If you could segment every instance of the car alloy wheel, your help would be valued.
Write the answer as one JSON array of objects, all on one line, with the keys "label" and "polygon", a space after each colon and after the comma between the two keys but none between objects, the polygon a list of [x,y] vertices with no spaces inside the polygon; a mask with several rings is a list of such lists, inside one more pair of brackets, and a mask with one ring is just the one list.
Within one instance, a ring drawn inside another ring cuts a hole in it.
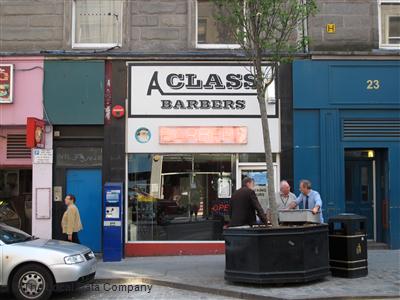
[{"label": "car alloy wheel", "polygon": [[46,287],[46,283],[42,275],[39,273],[35,271],[29,271],[25,273],[19,278],[18,287],[19,291],[25,298],[30,299],[36,299],[42,296],[43,292],[44,292]]},{"label": "car alloy wheel", "polygon": [[17,300],[47,300],[51,297],[54,287],[54,279],[51,272],[43,265],[36,263],[27,263],[17,268],[10,279],[10,288],[12,293]]}]

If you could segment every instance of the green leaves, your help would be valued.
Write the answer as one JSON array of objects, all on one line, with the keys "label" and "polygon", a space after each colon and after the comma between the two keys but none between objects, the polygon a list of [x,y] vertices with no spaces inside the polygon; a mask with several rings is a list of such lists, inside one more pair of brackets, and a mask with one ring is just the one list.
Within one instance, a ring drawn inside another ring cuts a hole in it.
[{"label": "green leaves", "polygon": [[281,62],[286,61],[291,58],[294,53],[302,51],[309,42],[308,36],[304,36],[303,25],[308,16],[314,14],[317,8],[316,4],[314,0],[212,0],[218,9],[215,10],[215,16],[218,21],[225,24],[230,31],[235,40],[248,55],[251,60],[254,60],[254,56],[258,53],[269,58],[267,59],[274,62]]}]

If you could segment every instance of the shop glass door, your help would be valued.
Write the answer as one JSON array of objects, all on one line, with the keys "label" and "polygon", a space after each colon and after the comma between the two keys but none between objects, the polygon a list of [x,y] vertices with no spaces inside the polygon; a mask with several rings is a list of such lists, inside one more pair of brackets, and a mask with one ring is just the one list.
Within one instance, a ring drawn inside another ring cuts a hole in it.
[{"label": "shop glass door", "polygon": [[268,209],[268,201],[267,178],[267,171],[265,167],[261,166],[257,167],[240,167],[239,172],[240,180],[237,180],[238,188],[241,186],[241,183],[244,178],[247,177],[254,179],[255,185],[255,191],[256,195],[264,210]]},{"label": "shop glass door", "polygon": [[[265,165],[261,165],[245,166],[239,166],[239,169],[237,181],[237,190],[241,187],[242,180],[246,177],[250,177],[250,178],[254,179],[255,185],[255,190],[257,197],[263,208],[265,210],[269,208],[268,199],[268,189],[267,185],[268,183],[267,174],[267,170]],[[277,172],[277,166],[278,165],[274,164],[274,169],[275,189],[277,192],[277,187],[279,183]]]}]

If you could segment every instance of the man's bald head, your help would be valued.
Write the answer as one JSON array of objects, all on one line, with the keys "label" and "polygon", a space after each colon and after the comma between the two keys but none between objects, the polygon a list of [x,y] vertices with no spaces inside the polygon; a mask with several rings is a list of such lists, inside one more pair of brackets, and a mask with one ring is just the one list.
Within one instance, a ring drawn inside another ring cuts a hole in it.
[{"label": "man's bald head", "polygon": [[290,191],[290,187],[289,183],[285,180],[282,180],[280,183],[280,192],[285,195],[288,195]]}]

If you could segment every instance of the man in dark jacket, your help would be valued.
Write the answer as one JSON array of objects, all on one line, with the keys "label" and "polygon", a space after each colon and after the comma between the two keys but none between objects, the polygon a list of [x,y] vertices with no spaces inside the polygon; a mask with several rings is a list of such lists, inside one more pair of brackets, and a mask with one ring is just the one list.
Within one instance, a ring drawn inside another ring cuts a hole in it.
[{"label": "man in dark jacket", "polygon": [[259,202],[254,190],[254,179],[247,177],[242,180],[242,188],[235,191],[231,198],[230,209],[230,220],[229,227],[249,225],[253,225],[256,224],[256,211],[260,220],[265,224],[267,224],[267,218],[265,213]]}]

